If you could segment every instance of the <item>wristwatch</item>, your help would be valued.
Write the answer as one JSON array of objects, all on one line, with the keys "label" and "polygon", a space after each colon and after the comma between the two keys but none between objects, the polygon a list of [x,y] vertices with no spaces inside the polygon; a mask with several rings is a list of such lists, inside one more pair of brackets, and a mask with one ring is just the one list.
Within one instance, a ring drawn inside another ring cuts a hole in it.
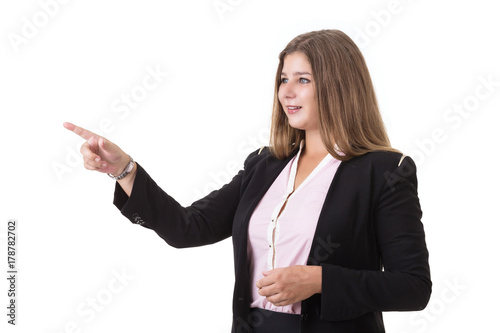
[{"label": "wristwatch", "polygon": [[134,162],[133,158],[129,155],[128,155],[130,159],[129,163],[127,166],[120,175],[116,176],[116,177],[108,173],[108,176],[115,180],[119,180],[123,178],[129,174],[132,170],[134,166]]}]

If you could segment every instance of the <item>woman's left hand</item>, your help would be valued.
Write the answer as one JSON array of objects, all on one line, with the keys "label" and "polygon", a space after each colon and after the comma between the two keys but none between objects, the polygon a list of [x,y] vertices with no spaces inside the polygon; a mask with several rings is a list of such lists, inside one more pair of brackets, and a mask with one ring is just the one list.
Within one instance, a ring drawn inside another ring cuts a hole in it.
[{"label": "woman's left hand", "polygon": [[256,285],[259,289],[259,295],[265,296],[267,300],[276,306],[284,306],[299,302],[317,293],[321,293],[322,266],[313,266],[297,265],[295,266],[274,269],[263,273],[265,277],[259,280]]}]

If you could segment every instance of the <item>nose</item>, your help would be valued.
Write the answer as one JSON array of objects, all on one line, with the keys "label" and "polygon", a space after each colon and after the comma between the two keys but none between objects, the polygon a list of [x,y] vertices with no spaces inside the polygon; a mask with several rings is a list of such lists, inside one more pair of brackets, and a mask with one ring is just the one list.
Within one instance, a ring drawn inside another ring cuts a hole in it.
[{"label": "nose", "polygon": [[282,98],[288,99],[292,99],[295,98],[296,94],[296,88],[292,81],[291,83],[290,81],[285,84],[282,84],[280,87],[280,92],[282,96]]}]

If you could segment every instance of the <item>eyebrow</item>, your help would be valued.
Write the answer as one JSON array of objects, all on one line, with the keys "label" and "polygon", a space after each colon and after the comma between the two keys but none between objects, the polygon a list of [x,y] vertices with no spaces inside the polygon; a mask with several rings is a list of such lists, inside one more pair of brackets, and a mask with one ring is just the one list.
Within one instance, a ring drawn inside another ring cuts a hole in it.
[{"label": "eyebrow", "polygon": [[[313,75],[308,72],[295,72],[294,75]],[[287,74],[283,72],[282,71],[281,75],[287,76]]]}]

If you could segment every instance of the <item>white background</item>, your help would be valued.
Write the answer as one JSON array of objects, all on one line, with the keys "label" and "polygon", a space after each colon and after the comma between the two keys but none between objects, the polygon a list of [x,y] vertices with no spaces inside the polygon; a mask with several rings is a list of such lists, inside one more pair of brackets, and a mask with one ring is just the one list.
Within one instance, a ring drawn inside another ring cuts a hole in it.
[{"label": "white background", "polygon": [[[205,247],[179,250],[170,247],[152,231],[131,224],[112,204],[114,182],[105,175],[85,170],[79,159],[80,138],[62,127],[65,120],[93,130],[107,122],[105,135],[140,162],[161,187],[185,206],[233,176],[234,162],[240,167],[248,153],[267,143],[274,79],[279,53],[294,36],[307,31],[331,28],[345,30],[359,45],[370,69],[382,112],[393,145],[414,158],[418,165],[419,189],[431,265],[433,295],[426,311],[384,313],[387,332],[493,332],[497,321],[499,292],[495,261],[499,255],[498,234],[498,139],[500,80],[498,33],[500,22],[491,1],[372,0],[358,1],[265,1],[261,0],[123,1],[30,1],[2,1],[0,8],[0,46],[1,174],[0,231],[1,267],[6,267],[6,241],[7,219],[18,218],[18,326],[7,325],[7,280],[0,282],[1,331],[16,332],[230,332],[233,281],[232,240]],[[115,112],[121,96],[139,90],[148,68],[168,72],[168,76],[128,113]],[[230,7],[222,14],[215,9],[217,2]],[[129,276],[124,283],[115,280],[116,273]],[[89,306],[91,298],[96,298],[98,311]],[[452,110],[457,105],[465,110],[462,116]],[[51,17],[41,7],[50,2]],[[497,82],[487,89],[483,80]],[[433,132],[439,133],[432,144]]]}]

